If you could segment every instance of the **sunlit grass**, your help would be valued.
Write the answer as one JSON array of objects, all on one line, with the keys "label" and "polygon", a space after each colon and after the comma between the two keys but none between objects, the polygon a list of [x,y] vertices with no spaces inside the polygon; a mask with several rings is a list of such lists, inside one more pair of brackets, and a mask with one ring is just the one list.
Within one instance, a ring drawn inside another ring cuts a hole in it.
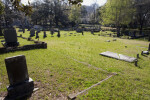
[{"label": "sunlit grass", "polygon": [[[132,40],[120,39],[116,37],[117,41],[113,41],[114,38],[110,37],[106,37],[95,35],[93,35],[89,32],[84,32],[84,36],[80,33],[75,34],[74,35],[75,31],[61,31],[61,36],[59,39],[56,32],[53,38],[48,30],[47,33],[47,38],[43,39],[43,32],[39,32],[40,41],[45,41],[48,45],[48,49],[40,49],[25,51],[17,51],[13,53],[1,54],[0,57],[0,81],[2,84],[0,87],[0,93],[6,91],[6,86],[9,85],[7,74],[4,61],[4,58],[19,55],[25,55],[27,62],[29,74],[31,78],[33,78],[39,89],[38,91],[34,93],[31,99],[55,99],[60,98],[64,96],[66,98],[69,94],[76,93],[87,88],[96,83],[104,79],[108,76],[109,72],[117,72],[117,75],[104,82],[100,85],[90,90],[86,93],[78,97],[78,99],[88,100],[113,99],[150,99],[150,56],[145,57],[140,55],[140,58],[138,62],[138,67],[135,67],[134,63],[130,63],[109,58],[100,55],[98,54],[102,52],[109,51],[127,55],[132,57],[136,57],[136,55],[141,53],[142,50],[147,50],[149,42],[144,41]],[[23,37],[29,37],[29,30],[24,33],[18,32],[18,35],[22,34]],[[104,69],[108,71],[108,73],[95,69],[95,67]],[[79,62],[85,62],[94,66],[85,65]],[[28,44],[29,41],[25,41],[24,44]],[[17,39],[21,42],[23,39]],[[109,40],[112,42],[105,42]],[[33,39],[37,40],[34,36]],[[67,33],[67,36],[63,35]],[[70,37],[70,33],[73,33]],[[102,34],[100,33],[94,33],[97,34]]]}]

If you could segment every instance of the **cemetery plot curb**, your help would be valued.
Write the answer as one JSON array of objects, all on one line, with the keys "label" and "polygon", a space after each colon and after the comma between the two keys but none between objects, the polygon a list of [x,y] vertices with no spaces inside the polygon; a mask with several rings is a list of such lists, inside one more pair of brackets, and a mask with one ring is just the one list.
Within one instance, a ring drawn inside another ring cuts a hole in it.
[{"label": "cemetery plot curb", "polygon": [[11,52],[18,51],[26,50],[39,49],[47,49],[47,43],[40,41],[36,41],[28,38],[22,37],[20,38],[25,39],[29,41],[34,41],[35,44],[27,45],[26,45],[19,47],[1,47],[0,50],[0,54]]},{"label": "cemetery plot curb", "polygon": [[68,99],[71,100],[77,99],[76,98],[77,96],[82,94],[91,89],[94,87],[96,87],[96,86],[101,84],[103,82],[107,80],[113,76],[117,74],[115,73],[114,73],[110,75],[106,78],[97,83],[86,89],[82,91],[77,93],[78,94],[72,94],[68,95]]}]

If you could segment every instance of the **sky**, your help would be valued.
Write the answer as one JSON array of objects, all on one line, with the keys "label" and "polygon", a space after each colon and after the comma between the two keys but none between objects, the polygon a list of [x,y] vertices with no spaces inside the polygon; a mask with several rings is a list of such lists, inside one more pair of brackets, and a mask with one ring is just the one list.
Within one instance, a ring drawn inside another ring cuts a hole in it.
[{"label": "sky", "polygon": [[82,5],[86,5],[90,6],[91,4],[96,3],[100,6],[104,5],[107,1],[108,0],[83,0],[83,1]]},{"label": "sky", "polygon": [[[82,5],[86,5],[89,6],[94,3],[96,2],[99,6],[105,5],[104,4],[108,1],[106,0],[83,0],[83,1]],[[21,0],[24,4],[28,2],[28,0]],[[31,0],[29,1],[33,1],[35,0]]]}]

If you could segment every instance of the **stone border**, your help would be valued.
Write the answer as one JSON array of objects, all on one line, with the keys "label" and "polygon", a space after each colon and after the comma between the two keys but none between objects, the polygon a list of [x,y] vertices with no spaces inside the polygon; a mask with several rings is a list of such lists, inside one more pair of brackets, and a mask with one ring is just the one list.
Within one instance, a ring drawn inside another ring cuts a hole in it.
[{"label": "stone border", "polygon": [[82,91],[75,94],[69,94],[67,98],[69,99],[67,100],[75,100],[77,96],[82,94],[95,87],[99,85],[103,82],[107,80],[113,76],[118,74],[113,74],[111,75],[110,75],[106,78],[102,80],[88,88]]},{"label": "stone border", "polygon": [[0,39],[4,39],[4,37],[0,37]]},{"label": "stone border", "polygon": [[[29,41],[34,41],[35,44],[27,45],[26,45],[19,47],[0,47],[0,54],[11,52],[18,51],[28,50],[37,49],[47,49],[47,43],[40,41],[36,41],[30,38],[22,37],[20,38],[25,39]],[[19,35],[18,37],[20,37]]]}]

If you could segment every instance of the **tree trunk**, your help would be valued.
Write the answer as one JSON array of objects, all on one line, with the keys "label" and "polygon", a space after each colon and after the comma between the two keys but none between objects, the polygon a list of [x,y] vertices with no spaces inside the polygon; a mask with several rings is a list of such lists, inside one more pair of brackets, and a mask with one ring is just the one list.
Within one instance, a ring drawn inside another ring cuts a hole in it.
[{"label": "tree trunk", "polygon": [[140,35],[142,35],[143,29],[143,23],[141,23],[140,26]]},{"label": "tree trunk", "polygon": [[117,37],[120,37],[120,28],[121,27],[117,26]]}]

